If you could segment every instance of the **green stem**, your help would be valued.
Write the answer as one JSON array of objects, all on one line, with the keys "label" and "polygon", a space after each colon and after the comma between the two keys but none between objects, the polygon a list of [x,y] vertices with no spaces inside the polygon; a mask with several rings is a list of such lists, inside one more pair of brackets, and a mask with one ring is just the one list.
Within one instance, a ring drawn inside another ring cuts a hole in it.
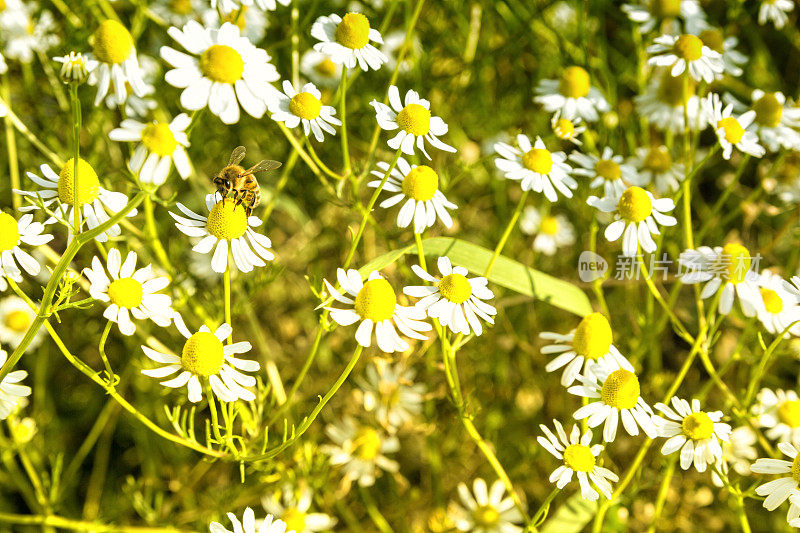
[{"label": "green stem", "polygon": [[425,255],[424,256],[423,244],[421,234],[415,232],[414,236],[417,247],[417,252],[418,256],[419,264],[422,269],[427,271]]},{"label": "green stem", "polygon": [[496,247],[484,274],[484,277],[488,277],[497,259],[501,253],[512,231],[516,225],[519,217],[524,207],[529,191],[525,190],[522,194],[513,214],[501,238]]},{"label": "green stem", "polygon": [[678,454],[673,454],[670,458],[666,471],[662,475],[662,480],[656,500],[654,512],[650,527],[648,529],[648,533],[654,533],[664,507],[668,491],[678,458]]},{"label": "green stem", "polygon": [[146,233],[149,241],[159,262],[169,273],[173,273],[174,269],[168,255],[161,242],[159,237],[154,215],[154,205],[151,197],[147,196],[143,203],[145,217]]},{"label": "green stem", "polygon": [[290,407],[291,401],[296,393],[314,361],[325,332],[321,322],[317,327],[317,332],[310,351],[304,363],[289,392],[283,405],[272,415],[266,426],[271,426],[276,419]]},{"label": "green stem", "polygon": [[540,521],[545,519],[551,503],[553,499],[557,496],[560,491],[558,488],[554,488],[549,494],[539,507],[531,520],[530,524],[534,527],[540,523]]},{"label": "green stem", "polygon": [[368,488],[363,486],[359,485],[359,490],[368,514],[373,522],[381,533],[392,533],[393,529],[380,512]]},{"label": "green stem", "polygon": [[[305,137],[308,148],[308,152],[310,156],[313,160],[324,173],[337,181],[343,179],[343,176],[339,175],[328,168],[320,159],[317,155],[314,149],[310,137]],[[324,183],[327,185],[327,182]]]},{"label": "green stem", "polygon": [[74,232],[77,236],[81,231],[81,225],[79,183],[80,138],[82,118],[80,101],[78,97],[78,84],[73,82],[70,86],[70,95],[73,125],[73,190]]},{"label": "green stem", "polygon": [[346,100],[347,84],[348,68],[343,65],[340,86],[340,112],[342,125],[341,128],[341,144],[343,159],[343,175],[348,176],[351,172],[351,164],[348,143],[346,113]]},{"label": "green stem", "polygon": [[[19,189],[20,185],[19,162],[17,152],[16,140],[12,118],[13,115],[9,109],[4,120],[8,155],[9,173],[11,184],[12,204],[15,210],[19,209],[21,205],[21,199],[19,195],[13,193],[13,189]],[[4,99],[10,102],[10,94],[8,80],[7,76],[3,76],[2,81],[2,95]]]},{"label": "green stem", "polygon": [[101,337],[98,349],[102,360],[106,369],[108,375],[109,385],[113,387],[114,379],[114,374],[111,366],[107,356],[105,352],[105,345],[109,335],[113,323],[109,320],[107,322]]},{"label": "green stem", "polygon": [[80,531],[102,533],[193,533],[193,531],[187,530],[181,530],[170,527],[152,527],[120,526],[110,525],[94,522],[75,520],[58,516],[50,515],[46,516],[38,515],[22,515],[7,513],[0,513],[0,523],[5,523],[23,525],[39,525],[55,527],[75,531]]}]

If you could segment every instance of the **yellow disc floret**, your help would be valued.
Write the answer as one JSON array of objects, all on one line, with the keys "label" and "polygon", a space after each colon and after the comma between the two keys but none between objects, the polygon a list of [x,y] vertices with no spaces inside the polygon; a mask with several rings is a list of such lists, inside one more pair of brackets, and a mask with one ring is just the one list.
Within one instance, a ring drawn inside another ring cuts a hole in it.
[{"label": "yellow disc floret", "polygon": [[199,63],[200,69],[205,76],[213,81],[224,83],[232,84],[241,79],[244,67],[244,62],[240,54],[232,47],[225,45],[216,44],[211,46],[201,54]]},{"label": "yellow disc floret", "polygon": [[736,144],[740,142],[745,132],[745,130],[735,118],[731,117],[725,117],[718,121],[717,125],[717,129],[723,129],[725,139],[732,144]]},{"label": "yellow disc floret", "polygon": [[189,15],[193,13],[194,7],[191,0],[170,0],[169,4],[169,8],[173,13],[181,15]]},{"label": "yellow disc floret", "polygon": [[130,277],[117,279],[111,282],[108,289],[108,296],[112,303],[124,308],[133,308],[139,306],[142,300],[143,294],[143,287],[141,283]]},{"label": "yellow disc floret", "polygon": [[294,507],[285,509],[281,517],[280,518],[286,523],[286,531],[290,531],[301,532],[306,530],[306,513]]},{"label": "yellow disc floret", "polygon": [[724,48],[724,36],[720,30],[716,29],[708,29],[700,32],[699,36],[704,45],[713,50],[719,53],[722,53]]},{"label": "yellow disc floret", "polygon": [[224,239],[229,240],[239,238],[244,234],[248,227],[245,209],[242,205],[236,206],[234,201],[229,199],[217,203],[213,206],[208,216],[206,227],[208,233],[220,239]]},{"label": "yellow disc floret", "polygon": [[622,218],[629,221],[638,223],[646,219],[652,212],[652,201],[645,190],[636,186],[632,186],[623,192],[618,202],[617,208],[619,213]]},{"label": "yellow disc floret", "polygon": [[396,303],[396,296],[394,291],[389,282],[382,278],[376,278],[365,282],[363,286],[359,291],[355,299],[354,308],[360,317],[377,322],[390,319],[393,316]]},{"label": "yellow disc floret", "polygon": [[603,178],[608,181],[613,181],[621,178],[621,169],[618,163],[610,159],[599,159],[595,165],[595,171],[598,176]]},{"label": "yellow disc floret", "polygon": [[753,104],[753,109],[756,114],[756,122],[762,126],[771,127],[777,127],[781,122],[783,107],[774,94],[770,93],[766,93]]},{"label": "yellow disc floret", "polygon": [[761,287],[763,288],[759,289],[766,311],[772,314],[779,314],[783,309],[783,301],[780,297],[777,292],[771,289]]},{"label": "yellow disc floret", "polygon": [[563,70],[559,84],[559,93],[563,96],[570,98],[579,98],[587,96],[590,90],[590,78],[588,72],[583,68],[576,66],[569,66]]},{"label": "yellow disc floret", "polygon": [[21,334],[26,332],[32,321],[31,314],[24,310],[18,309],[8,313],[5,318],[5,325],[8,329]]},{"label": "yellow disc floret", "polygon": [[673,18],[681,15],[681,6],[682,0],[655,0],[651,5],[651,9],[654,15],[661,18]]},{"label": "yellow disc floret", "polygon": [[177,141],[168,124],[164,123],[154,123],[145,127],[142,133],[142,142],[149,151],[163,157],[164,156],[172,155],[178,145]]},{"label": "yellow disc floret", "polygon": [[563,454],[565,464],[574,471],[583,472],[589,472],[593,470],[596,460],[589,447],[581,444],[571,444],[566,449]]},{"label": "yellow disc floret", "polygon": [[346,13],[337,27],[335,33],[335,38],[338,43],[346,48],[355,49],[360,49],[366,46],[369,41],[370,24],[368,18],[364,15],[360,13]]},{"label": "yellow disc floret", "polygon": [[800,400],[786,400],[780,404],[777,410],[778,417],[781,422],[793,428],[800,427]]},{"label": "yellow disc floret", "polygon": [[676,56],[687,61],[695,61],[701,58],[702,56],[703,41],[698,37],[690,34],[685,34],[678,37],[674,45],[673,50]]},{"label": "yellow disc floret", "polygon": [[539,174],[546,175],[549,173],[553,165],[553,161],[551,152],[545,149],[533,148],[522,156],[522,163],[525,168]]},{"label": "yellow disc floret", "polygon": [[573,122],[567,119],[563,118],[559,118],[553,125],[553,129],[557,136],[561,139],[567,140],[573,138],[575,134],[575,127]]},{"label": "yellow disc floret", "polygon": [[98,61],[111,64],[119,64],[125,61],[131,54],[134,50],[134,44],[132,36],[126,28],[120,23],[114,20],[106,20],[100,24],[94,34],[94,43],[93,48],[94,54]]},{"label": "yellow disc floret", "polygon": [[58,197],[62,203],[73,205],[75,202],[80,206],[92,202],[99,197],[99,180],[96,173],[89,163],[82,159],[78,159],[78,190],[76,195],[74,189],[74,159],[70,158],[62,168],[59,174],[58,187]]},{"label": "yellow disc floret", "polygon": [[404,178],[402,182],[402,192],[409,198],[419,201],[426,201],[432,199],[438,189],[439,178],[437,173],[430,167],[426,165],[421,165],[412,169]]},{"label": "yellow disc floret", "polygon": [[791,470],[791,475],[795,482],[800,483],[800,453],[795,458],[792,463]]},{"label": "yellow disc floret", "polygon": [[19,244],[20,237],[17,220],[9,214],[4,212],[0,212],[0,252],[12,249]]},{"label": "yellow disc floret", "polygon": [[557,218],[552,216],[546,216],[542,218],[539,229],[540,233],[553,236],[557,234],[559,229],[559,224]]},{"label": "yellow disc floret", "polygon": [[687,437],[693,440],[702,440],[710,438],[713,434],[713,422],[705,412],[696,412],[685,417],[682,423],[682,431]]},{"label": "yellow disc floret", "polygon": [[354,450],[352,454],[362,460],[369,461],[373,460],[379,455],[382,444],[382,440],[380,434],[374,429],[365,427],[359,430],[358,434],[353,441]]},{"label": "yellow disc floret", "polygon": [[643,164],[644,168],[656,173],[664,173],[671,169],[673,161],[668,149],[664,146],[658,147],[651,147],[645,157]]},{"label": "yellow disc floret", "polygon": [[397,115],[396,122],[400,128],[409,133],[416,136],[426,135],[430,129],[431,112],[420,104],[414,104],[406,105]]},{"label": "yellow disc floret", "polygon": [[182,352],[181,362],[183,367],[190,372],[202,376],[209,376],[218,373],[224,362],[224,348],[222,343],[213,333],[206,331],[199,331],[191,336],[184,345]]},{"label": "yellow disc floret", "polygon": [[498,525],[500,518],[500,514],[496,508],[488,504],[476,506],[473,512],[473,520],[476,526],[485,530],[493,530]]},{"label": "yellow disc floret", "polygon": [[573,337],[572,346],[576,353],[589,359],[596,360],[606,355],[613,341],[611,328],[609,323],[605,316],[596,312],[590,314],[583,318],[576,329]]},{"label": "yellow disc floret", "polygon": [[468,279],[464,275],[453,273],[442,278],[438,285],[440,294],[447,300],[454,303],[459,304],[468,300],[472,294],[472,287]]},{"label": "yellow disc floret", "polygon": [[734,243],[730,243],[724,246],[718,260],[719,266],[726,270],[728,281],[734,284],[738,284],[745,280],[746,275],[751,265],[751,258],[750,253],[744,246]]},{"label": "yellow disc floret", "polygon": [[[674,108],[682,107],[684,99],[684,83],[686,78],[682,76],[674,77],[667,71],[663,76],[659,85],[657,95],[660,101]],[[695,83],[692,78],[688,78],[688,86],[686,89],[686,97],[687,99],[694,94],[695,88]]]},{"label": "yellow disc floret", "polygon": [[337,66],[330,59],[326,57],[314,66],[314,70],[319,74],[325,77],[332,77],[336,75]]},{"label": "yellow disc floret", "polygon": [[601,399],[605,404],[618,409],[632,409],[636,404],[640,395],[640,386],[638,378],[634,373],[624,369],[620,369],[611,373],[604,382],[601,389]]},{"label": "yellow disc floret", "polygon": [[291,113],[303,119],[310,120],[316,119],[319,115],[321,110],[322,102],[309,92],[300,92],[291,98],[289,106]]}]

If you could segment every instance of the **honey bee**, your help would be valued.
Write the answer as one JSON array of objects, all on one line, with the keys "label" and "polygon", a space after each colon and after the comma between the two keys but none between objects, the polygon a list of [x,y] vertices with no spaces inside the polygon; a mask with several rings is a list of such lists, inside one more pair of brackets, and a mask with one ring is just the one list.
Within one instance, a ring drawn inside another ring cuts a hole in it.
[{"label": "honey bee", "polygon": [[213,178],[213,182],[217,188],[217,192],[221,195],[223,203],[231,192],[236,206],[244,205],[248,217],[252,211],[261,201],[261,192],[254,173],[277,169],[282,163],[271,160],[263,160],[247,170],[238,164],[245,158],[245,146],[238,146],[232,152],[227,165]]}]

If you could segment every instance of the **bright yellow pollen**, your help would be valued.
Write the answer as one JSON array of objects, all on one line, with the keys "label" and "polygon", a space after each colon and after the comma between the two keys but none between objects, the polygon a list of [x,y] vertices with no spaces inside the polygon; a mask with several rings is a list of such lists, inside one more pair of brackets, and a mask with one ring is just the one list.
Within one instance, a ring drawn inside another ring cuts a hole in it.
[{"label": "bright yellow pollen", "polygon": [[696,61],[702,57],[703,42],[699,37],[688,34],[679,36],[674,45],[673,50],[678,57],[687,61]]},{"label": "bright yellow pollen", "polygon": [[345,47],[352,49],[360,49],[368,45],[369,39],[370,24],[367,17],[360,13],[349,13],[342,17],[342,21],[338,24],[335,33],[335,38],[338,43]]},{"label": "bright yellow pollen", "polygon": [[486,529],[494,528],[499,523],[500,517],[500,513],[493,506],[486,504],[488,505],[478,506],[473,510],[473,520],[476,526]]},{"label": "bright yellow pollen", "polygon": [[381,437],[375,429],[369,428],[361,428],[353,442],[354,448],[353,454],[360,459],[367,461],[373,460],[379,455],[382,443]]},{"label": "bright yellow pollen", "polygon": [[4,11],[6,8],[7,7],[6,2],[5,0],[0,0],[0,11]]},{"label": "bright yellow pollen", "polygon": [[766,93],[753,104],[753,109],[756,114],[756,122],[762,126],[771,127],[775,127],[780,124],[782,116],[783,107],[778,100],[775,95],[771,93]]},{"label": "bright yellow pollen", "polygon": [[783,302],[777,292],[771,289],[765,288],[760,288],[760,292],[766,311],[772,314],[777,314],[781,312],[783,308]]},{"label": "bright yellow pollen", "polygon": [[296,508],[289,508],[284,510],[283,514],[280,519],[286,523],[286,531],[290,531],[301,532],[306,530],[306,514],[298,509]]},{"label": "bright yellow pollen", "polygon": [[209,213],[206,226],[207,231],[212,235],[220,239],[232,240],[240,237],[244,234],[248,226],[244,205],[235,206],[235,201],[230,199],[218,202],[214,205]]},{"label": "bright yellow pollen", "polygon": [[546,216],[541,220],[540,227],[540,233],[548,235],[557,235],[559,227],[558,220],[554,217],[550,216]]},{"label": "bright yellow pollen", "polygon": [[409,104],[402,109],[398,114],[396,118],[396,122],[401,129],[416,136],[426,135],[430,129],[431,112],[420,104]]},{"label": "bright yellow pollen", "polygon": [[588,72],[583,68],[576,66],[571,66],[564,69],[559,84],[559,91],[561,95],[570,98],[579,98],[587,96],[590,90],[590,78]]},{"label": "bright yellow pollen", "polygon": [[656,0],[651,4],[651,8],[655,16],[661,18],[672,18],[680,16],[681,12],[681,4],[682,0]]},{"label": "bright yellow pollen", "polygon": [[77,204],[80,206],[92,202],[99,197],[99,180],[96,173],[89,163],[82,159],[78,161],[78,190],[76,195],[74,189],[74,159],[70,158],[62,168],[59,174],[58,187],[58,197],[62,203],[72,205],[74,204],[77,196]]},{"label": "bright yellow pollen", "polygon": [[[660,101],[672,107],[682,107],[684,99],[684,76],[674,77],[668,72],[663,75],[657,94]],[[689,78],[688,88],[686,96],[687,98],[694,94],[695,88],[695,83],[693,79]]]},{"label": "bright yellow pollen", "polygon": [[114,20],[106,20],[100,24],[94,34],[94,42],[93,49],[95,57],[100,61],[104,63],[115,64],[119,64],[125,61],[131,54],[134,48],[133,38],[127,29],[120,23]]},{"label": "bright yellow pollen", "polygon": [[644,189],[636,186],[631,186],[623,193],[618,202],[617,208],[621,217],[626,220],[633,222],[640,222],[646,219],[652,212],[652,202]]},{"label": "bright yellow pollen", "polygon": [[713,422],[705,412],[697,412],[685,417],[682,423],[682,431],[687,437],[693,440],[702,440],[710,438],[713,434]]},{"label": "bright yellow pollen", "polygon": [[778,408],[778,417],[781,422],[793,428],[800,427],[800,400],[787,400],[782,402]]},{"label": "bright yellow pollen", "polygon": [[717,29],[708,29],[700,32],[699,36],[704,45],[713,50],[719,53],[722,53],[724,48],[724,37],[721,31]]},{"label": "bright yellow pollen", "polygon": [[472,296],[472,287],[468,279],[464,275],[453,273],[442,278],[438,285],[440,294],[448,301],[458,304],[465,302]]},{"label": "bright yellow pollen", "polygon": [[5,318],[5,326],[13,331],[20,333],[26,332],[32,321],[30,313],[23,310],[15,310],[8,313]]},{"label": "bright yellow pollen", "polygon": [[321,110],[322,102],[312,94],[307,92],[300,92],[291,98],[289,106],[291,112],[295,115],[303,119],[310,120],[316,119],[319,115]]},{"label": "bright yellow pollen", "polygon": [[609,323],[605,316],[596,312],[588,315],[581,320],[575,331],[572,342],[573,348],[577,354],[593,360],[596,360],[606,355],[613,341],[611,328]]},{"label": "bright yellow pollen", "polygon": [[545,149],[533,148],[522,156],[522,163],[525,168],[539,174],[546,175],[549,173],[553,166],[553,162],[551,152]]},{"label": "bright yellow pollen", "polygon": [[208,78],[216,82],[232,84],[241,79],[244,66],[244,62],[241,56],[236,50],[229,46],[216,44],[211,46],[202,53],[199,62],[202,73]]},{"label": "bright yellow pollen", "polygon": [[0,252],[12,249],[19,244],[19,237],[20,237],[17,220],[9,214],[4,212],[0,212]]},{"label": "bright yellow pollen", "polygon": [[202,376],[209,376],[218,373],[224,362],[224,348],[222,343],[213,333],[206,331],[199,331],[191,336],[184,345],[182,352],[181,362],[183,367],[194,374]]},{"label": "bright yellow pollen", "polygon": [[734,117],[725,117],[718,121],[717,125],[717,129],[722,128],[724,131],[725,139],[732,144],[736,144],[740,142],[745,132],[744,128],[740,124]]},{"label": "bright yellow pollen", "polygon": [[621,178],[621,169],[618,163],[609,159],[599,159],[595,165],[595,171],[598,176],[603,178],[608,181],[613,181]]},{"label": "bright yellow pollen", "polygon": [[744,247],[738,244],[730,243],[723,247],[722,251],[718,260],[719,266],[727,270],[728,280],[735,285],[745,280],[746,274],[750,268],[751,264],[750,252]]},{"label": "bright yellow pollen", "polygon": [[791,475],[795,482],[800,483],[800,453],[795,458],[792,463],[791,470]]},{"label": "bright yellow pollen", "polygon": [[438,189],[439,178],[437,173],[430,167],[423,164],[412,169],[404,178],[402,182],[402,190],[404,195],[417,201],[426,201],[432,199]]},{"label": "bright yellow pollen", "polygon": [[192,13],[194,9],[191,0],[171,0],[169,3],[169,8],[173,13],[181,15],[188,15]]},{"label": "bright yellow pollen", "polygon": [[592,453],[590,447],[579,444],[571,444],[566,449],[563,454],[565,464],[574,471],[583,472],[588,472],[592,471],[595,465],[596,461],[595,457]]},{"label": "bright yellow pollen", "polygon": [[559,118],[556,122],[553,129],[556,134],[559,138],[567,140],[573,138],[575,133],[575,127],[572,121],[564,118]]},{"label": "bright yellow pollen", "polygon": [[122,278],[112,281],[108,289],[108,295],[112,303],[124,308],[133,308],[139,306],[142,300],[143,294],[143,288],[141,283],[130,277],[126,278]]},{"label": "bright yellow pollen", "polygon": [[172,155],[178,145],[177,141],[168,124],[164,123],[157,123],[146,126],[142,133],[142,142],[149,151],[163,157],[164,156]]},{"label": "bright yellow pollen", "polygon": [[640,395],[640,387],[638,378],[634,373],[624,369],[620,369],[611,373],[604,382],[601,389],[601,399],[607,405],[620,409],[632,409],[636,404]]},{"label": "bright yellow pollen", "polygon": [[663,173],[671,169],[672,165],[672,158],[668,149],[664,146],[657,147],[651,147],[646,156],[643,163],[644,168],[657,173]]},{"label": "bright yellow pollen", "polygon": [[365,282],[363,286],[359,291],[355,299],[354,308],[360,317],[377,322],[390,319],[394,313],[396,302],[396,296],[394,291],[389,282],[382,278],[376,278]]}]

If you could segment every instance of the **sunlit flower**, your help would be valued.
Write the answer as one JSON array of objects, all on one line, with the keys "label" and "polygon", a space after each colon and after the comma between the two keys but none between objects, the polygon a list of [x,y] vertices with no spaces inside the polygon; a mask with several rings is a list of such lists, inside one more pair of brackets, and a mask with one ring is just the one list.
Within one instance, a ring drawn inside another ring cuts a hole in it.
[{"label": "sunlit flower", "polygon": [[[634,97],[639,113],[646,118],[651,126],[662,131],[679,132],[684,131],[684,77],[673,77],[667,69],[660,75],[654,76],[644,92]],[[700,98],[694,94],[696,85],[693,79],[688,79],[689,85],[686,97],[686,108],[690,130],[698,130],[705,126],[701,109]]]},{"label": "sunlit flower", "polygon": [[553,115],[551,119],[551,127],[553,131],[559,139],[571,142],[577,146],[580,146],[584,143],[577,137],[581,134],[586,131],[586,126],[581,125],[582,121],[580,117],[575,117],[570,120],[561,116],[561,111],[559,108]]},{"label": "sunlit flower", "polygon": [[[18,346],[25,336],[30,326],[36,317],[36,313],[25,300],[14,295],[4,298],[0,303],[0,343],[7,345],[14,349]],[[41,327],[28,346],[28,349],[33,349],[40,345],[45,333],[45,329]]]},{"label": "sunlit flower", "polygon": [[769,21],[773,22],[775,28],[782,29],[788,21],[787,13],[791,12],[794,8],[794,0],[762,0],[759,8],[758,21],[759,25],[764,25]]},{"label": "sunlit flower", "polygon": [[4,53],[6,57],[24,63],[31,63],[38,53],[45,53],[58,44],[60,40],[56,33],[57,27],[55,19],[50,11],[43,11],[36,20],[29,14],[29,9],[26,5],[22,10],[18,10],[14,13],[9,13],[10,17],[4,17],[0,25],[3,33]]},{"label": "sunlit flower", "polygon": [[[723,456],[717,463],[717,468],[723,475],[727,475],[729,471],[729,465],[733,466],[734,471],[741,476],[751,476],[750,465],[757,457],[757,452],[755,446],[757,439],[755,434],[751,428],[745,425],[734,429],[731,433],[728,442],[722,441]],[[712,471],[712,482],[717,486],[722,487],[724,484],[718,475],[716,471]]]},{"label": "sunlit flower", "polygon": [[97,91],[94,103],[95,107],[102,102],[112,84],[118,103],[124,102],[127,95],[126,82],[137,96],[142,96],[144,92],[144,80],[139,64],[133,39],[129,31],[119,22],[115,20],[105,20],[99,26],[94,34],[93,54],[92,58],[98,62],[98,67],[92,70],[88,81],[90,85],[97,85]]},{"label": "sunlit flower", "polygon": [[556,202],[558,198],[556,189],[567,198],[574,196],[572,192],[577,186],[577,182],[569,175],[572,169],[566,162],[567,156],[562,152],[552,152],[547,150],[541,138],[536,138],[535,144],[531,145],[530,139],[525,134],[518,134],[517,139],[518,148],[502,142],[498,142],[493,146],[499,157],[494,159],[496,167],[502,171],[506,179],[520,181],[522,190],[529,191],[542,192],[549,201]]},{"label": "sunlit flower", "polygon": [[652,56],[647,63],[656,66],[671,67],[671,75],[675,77],[682,75],[686,71],[696,81],[704,81],[711,83],[717,74],[723,72],[724,68],[721,54],[711,49],[697,36],[689,34],[677,35],[662,35],[654,40],[655,44],[648,47],[647,52]]},{"label": "sunlit flower", "polygon": [[[26,370],[15,370],[10,372],[5,376],[0,384],[0,419],[6,419],[12,412],[16,410],[21,401],[28,401],[24,399],[32,393],[31,388],[20,383],[24,379],[28,376]],[[0,349],[0,366],[5,365],[8,355],[5,350]]]},{"label": "sunlit flower", "polygon": [[563,70],[560,79],[547,79],[541,80],[536,88],[536,96],[534,100],[542,105],[547,112],[553,112],[560,111],[565,119],[571,120],[578,117],[589,122],[598,120],[599,114],[609,110],[609,105],[599,90],[591,86],[589,73],[584,69],[578,66],[570,66]]},{"label": "sunlit flower", "polygon": [[423,48],[418,36],[416,33],[411,35],[408,46],[399,67],[397,63],[397,57],[406,41],[407,33],[404,29],[400,29],[387,34],[384,39],[384,43],[380,51],[387,57],[387,61],[386,65],[388,70],[393,71],[396,67],[400,73],[408,73],[423,54]]},{"label": "sunlit flower", "polygon": [[211,7],[215,9],[219,8],[224,13],[230,13],[234,11],[254,5],[263,10],[271,11],[276,9],[278,3],[285,6],[288,6],[292,0],[211,0]]},{"label": "sunlit flower", "polygon": [[756,117],[756,112],[751,110],[741,115],[738,119],[732,116],[733,103],[724,107],[718,94],[712,92],[702,102],[703,108],[707,121],[714,129],[719,142],[723,149],[723,157],[729,160],[734,147],[744,153],[757,157],[761,157],[765,154],[765,150],[758,142],[758,137],[755,132],[748,129],[753,123]]},{"label": "sunlit flower", "polygon": [[753,415],[757,417],[759,427],[766,428],[765,435],[772,440],[791,443],[796,446],[800,446],[800,400],[794,390],[785,391],[781,389],[772,390],[764,387],[757,396],[757,401],[752,409]]},{"label": "sunlit flower", "polygon": [[788,499],[791,494],[797,491],[800,480],[800,460],[797,448],[788,442],[782,442],[777,445],[783,454],[789,457],[791,461],[769,458],[759,458],[750,467],[751,472],[759,474],[789,474],[789,476],[778,478],[758,486],[754,491],[760,496],[766,496],[763,505],[766,509],[772,511]]},{"label": "sunlit flower", "polygon": [[796,130],[800,125],[800,109],[791,105],[782,92],[768,93],[756,88],[751,95],[752,105],[751,109],[755,112],[755,126],[759,137],[766,148],[773,152],[779,151],[781,147],[791,150],[800,150],[800,133]]},{"label": "sunlit flower", "polygon": [[352,482],[356,482],[363,487],[368,487],[374,485],[376,478],[381,476],[384,471],[391,473],[399,471],[399,464],[385,455],[399,451],[400,445],[397,437],[386,435],[378,429],[364,425],[358,425],[350,416],[345,416],[336,422],[325,427],[325,432],[334,444],[320,446],[320,451],[329,455],[331,464],[342,468],[344,476],[344,482],[348,488]]},{"label": "sunlit flower", "polygon": [[[785,281],[782,277],[767,270],[763,270],[758,278],[759,291],[763,305],[758,306],[758,318],[764,326],[770,333],[777,334],[792,326],[785,334],[787,336],[800,334],[800,286],[794,286]],[[800,285],[800,278],[795,277],[797,281]]]},{"label": "sunlit flower", "polygon": [[346,13],[343,18],[336,14],[318,17],[311,28],[311,36],[321,41],[313,46],[315,50],[330,57],[332,62],[350,68],[354,68],[358,65],[364,71],[380,69],[381,65],[389,59],[369,41],[383,45],[382,38],[378,30],[371,27],[368,19],[363,13]]},{"label": "sunlit flower", "polygon": [[39,246],[51,241],[54,236],[44,233],[45,225],[39,222],[33,222],[33,214],[25,214],[18,220],[8,213],[0,211],[0,274],[17,282],[22,282],[20,266],[31,276],[35,276],[41,271],[41,264],[18,245],[23,244],[30,246]]},{"label": "sunlit flower", "polygon": [[559,248],[572,246],[575,241],[575,233],[573,227],[565,215],[560,214],[556,215],[542,214],[535,207],[529,206],[524,210],[520,219],[520,230],[524,233],[536,236],[533,241],[533,250],[551,256],[555,254]]},{"label": "sunlit flower", "polygon": [[653,183],[657,191],[663,194],[677,191],[685,176],[685,169],[684,164],[674,160],[666,146],[662,145],[655,145],[648,147],[640,147],[636,149],[636,155],[630,159],[629,163],[635,167],[642,185]]},{"label": "sunlit flower", "polygon": [[[170,25],[177,26],[181,26],[197,16],[195,15],[202,12],[209,7],[207,0],[158,0],[150,4],[149,8],[157,15],[163,19]],[[216,8],[212,10],[216,13]]]},{"label": "sunlit flower", "polygon": [[[252,43],[258,43],[265,37],[267,28],[269,24],[266,14],[263,10],[249,6],[242,6],[241,11],[237,10],[227,13],[223,13],[221,18],[219,11],[213,8],[204,7],[202,11],[201,21],[206,28],[219,28],[226,22],[231,23],[239,27],[241,34],[245,37]],[[185,20],[174,25],[181,26],[189,20]]]},{"label": "sunlit flower", "polygon": [[[694,33],[703,29],[707,26],[705,13],[702,9],[698,0],[641,0],[634,4],[624,4],[621,8],[627,15],[630,20],[640,25],[639,30],[642,34],[648,33],[655,29],[659,22],[672,23],[679,19],[684,25],[684,30],[688,33]],[[672,25],[667,27],[670,33],[681,30],[679,26]]]},{"label": "sunlit flower", "polygon": [[341,79],[341,73],[342,65],[334,63],[328,55],[309,49],[301,56],[300,63],[300,72],[318,86],[333,88],[337,87]]},{"label": "sunlit flower", "polygon": [[81,53],[76,53],[72,51],[67,55],[59,57],[53,57],[54,61],[61,64],[60,75],[61,80],[66,83],[82,83],[87,80],[89,75],[98,65],[97,61],[86,56]]},{"label": "sunlit flower", "polygon": [[268,106],[273,120],[284,123],[287,128],[294,128],[302,123],[304,133],[307,137],[312,132],[317,141],[322,142],[324,138],[323,130],[331,135],[337,135],[334,126],[341,126],[341,121],[335,117],[335,107],[322,105],[320,91],[311,83],[304,84],[299,92],[295,90],[290,81],[286,80],[282,83],[284,93],[275,92],[268,102]]},{"label": "sunlit flower", "polygon": [[739,40],[736,36],[725,37],[721,30],[716,28],[707,28],[696,34],[702,40],[703,44],[712,50],[720,54],[723,65],[723,71],[716,76],[721,77],[725,72],[735,77],[741,76],[743,72],[741,66],[747,63],[747,56],[736,50]]},{"label": "sunlit flower", "polygon": [[704,472],[709,464],[714,464],[722,458],[722,451],[721,442],[728,441],[731,430],[730,425],[720,422],[723,415],[722,411],[705,412],[700,409],[700,402],[694,398],[691,403],[677,397],[672,397],[672,408],[662,403],[655,404],[655,408],[660,411],[666,418],[658,422],[660,435],[668,439],[661,448],[662,455],[669,455],[680,449],[680,464],[682,469],[687,470],[693,463],[698,472]]},{"label": "sunlit flower", "polygon": [[337,519],[324,513],[314,512],[309,512],[312,504],[312,490],[308,487],[295,490],[288,484],[280,491],[276,491],[272,495],[263,497],[261,503],[266,511],[286,524],[286,532],[311,533],[330,529],[336,524]]},{"label": "sunlit flower", "polygon": [[505,496],[505,487],[501,480],[495,480],[490,489],[482,478],[476,478],[473,482],[472,493],[465,483],[459,483],[458,490],[461,505],[454,504],[450,514],[456,530],[477,533],[518,533],[522,531],[522,527],[515,525],[523,522],[523,517],[510,496]]},{"label": "sunlit flower", "polygon": [[425,383],[414,383],[415,371],[406,367],[401,363],[392,364],[380,359],[375,359],[373,364],[367,366],[364,377],[357,380],[360,389],[360,395],[365,411],[369,412],[374,414],[379,423],[391,433],[395,432],[422,412],[423,398],[426,388]]},{"label": "sunlit flower", "polygon": [[120,126],[109,133],[109,137],[115,141],[140,142],[133,154],[128,165],[131,171],[138,174],[140,180],[144,183],[150,183],[160,185],[164,183],[174,162],[177,172],[184,180],[191,174],[191,168],[185,148],[189,147],[189,142],[186,132],[191,120],[187,114],[181,113],[169,123],[163,122],[152,122],[147,124],[131,119],[124,119]]},{"label": "sunlit flower", "polygon": [[632,165],[625,163],[622,155],[615,155],[610,147],[605,147],[599,157],[592,154],[586,154],[575,151],[570,154],[569,159],[577,165],[572,169],[572,173],[577,176],[584,176],[591,179],[590,188],[604,187],[604,197],[618,197],[631,185],[643,185],[643,181]]},{"label": "sunlit flower", "polygon": [[227,513],[227,517],[231,522],[233,528],[232,532],[217,522],[210,522],[209,527],[210,533],[291,533],[287,528],[287,524],[269,514],[262,520],[258,526],[253,510],[248,506],[244,512],[241,523],[233,513]]}]

